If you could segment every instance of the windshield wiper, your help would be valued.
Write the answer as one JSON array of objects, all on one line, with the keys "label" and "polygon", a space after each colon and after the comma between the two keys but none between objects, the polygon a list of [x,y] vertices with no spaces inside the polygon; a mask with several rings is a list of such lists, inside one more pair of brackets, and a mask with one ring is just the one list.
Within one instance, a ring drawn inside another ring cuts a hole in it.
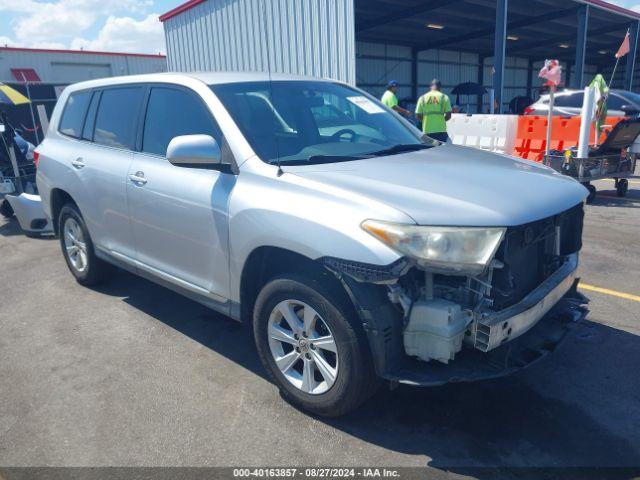
[{"label": "windshield wiper", "polygon": [[429,145],[421,144],[399,144],[383,150],[355,155],[327,155],[319,154],[310,156],[306,159],[286,160],[279,161],[277,160],[269,162],[282,166],[291,166],[328,163],[335,163],[373,158],[379,156],[389,155],[431,148]]},{"label": "windshield wiper", "polygon": [[[288,160],[282,160],[279,165],[286,166],[291,166],[315,164],[330,163],[343,162],[362,159],[369,158],[369,155],[325,155],[319,154],[310,156],[306,159]],[[278,162],[269,162],[273,164]]]},{"label": "windshield wiper", "polygon": [[401,153],[421,150],[431,148],[431,146],[423,144],[399,144],[393,146],[389,148],[374,152],[371,153],[370,156],[380,156],[391,155]]}]

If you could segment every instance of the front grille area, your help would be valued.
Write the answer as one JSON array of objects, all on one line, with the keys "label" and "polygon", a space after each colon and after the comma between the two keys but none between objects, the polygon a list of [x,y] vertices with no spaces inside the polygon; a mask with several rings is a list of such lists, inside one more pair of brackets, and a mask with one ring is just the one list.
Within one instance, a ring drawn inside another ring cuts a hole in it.
[{"label": "front grille area", "polygon": [[494,270],[492,284],[491,297],[494,303],[493,308],[498,311],[517,303],[544,281],[560,266],[560,259],[555,255],[556,227],[560,227],[560,255],[567,255],[577,252],[581,249],[584,212],[582,202],[574,207],[557,215],[527,224],[508,228],[505,237],[496,255],[496,259],[504,263],[504,268]]}]

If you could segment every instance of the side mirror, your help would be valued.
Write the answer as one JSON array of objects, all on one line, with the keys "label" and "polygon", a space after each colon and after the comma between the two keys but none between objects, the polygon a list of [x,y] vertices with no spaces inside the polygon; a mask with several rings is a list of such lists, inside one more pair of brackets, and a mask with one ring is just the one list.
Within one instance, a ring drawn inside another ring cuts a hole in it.
[{"label": "side mirror", "polygon": [[640,109],[638,109],[638,107],[631,105],[624,104],[621,108],[622,111],[626,114],[631,116],[640,114]]},{"label": "side mirror", "polygon": [[169,162],[175,166],[194,167],[216,166],[221,164],[221,150],[215,139],[209,135],[201,134],[195,135],[185,135],[174,137],[171,141],[168,146],[166,155]]}]

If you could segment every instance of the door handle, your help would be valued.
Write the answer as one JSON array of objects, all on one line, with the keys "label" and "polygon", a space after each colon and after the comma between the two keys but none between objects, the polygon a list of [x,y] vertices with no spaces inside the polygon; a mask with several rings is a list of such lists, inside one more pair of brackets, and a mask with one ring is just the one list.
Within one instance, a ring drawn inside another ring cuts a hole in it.
[{"label": "door handle", "polygon": [[133,182],[139,185],[143,185],[147,183],[147,179],[145,177],[143,171],[139,171],[134,174],[129,174],[129,179]]},{"label": "door handle", "polygon": [[74,168],[79,169],[83,168],[85,165],[84,160],[80,157],[78,157],[78,158],[72,161],[71,160],[71,164]]}]

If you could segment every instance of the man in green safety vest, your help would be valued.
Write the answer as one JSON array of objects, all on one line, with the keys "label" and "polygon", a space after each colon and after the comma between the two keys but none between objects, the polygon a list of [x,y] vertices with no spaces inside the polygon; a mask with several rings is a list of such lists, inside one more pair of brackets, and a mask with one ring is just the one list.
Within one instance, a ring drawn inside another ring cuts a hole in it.
[{"label": "man in green safety vest", "polygon": [[441,87],[441,82],[437,79],[433,79],[430,85],[430,91],[419,98],[416,107],[416,116],[422,123],[422,131],[430,137],[439,141],[446,142],[448,139],[446,123],[451,117],[452,108],[449,97],[440,91]]},{"label": "man in green safety vest", "polygon": [[396,94],[398,86],[398,82],[392,79],[388,84],[388,86],[383,95],[381,101],[384,105],[394,110],[402,115],[407,116],[411,115],[411,113],[405,109],[399,106],[398,101]]}]

